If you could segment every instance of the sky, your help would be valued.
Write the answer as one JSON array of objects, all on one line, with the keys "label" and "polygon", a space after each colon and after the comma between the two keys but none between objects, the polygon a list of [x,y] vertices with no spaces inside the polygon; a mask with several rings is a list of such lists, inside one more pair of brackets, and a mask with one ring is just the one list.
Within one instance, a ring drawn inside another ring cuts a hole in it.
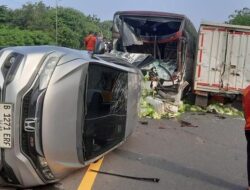
[{"label": "sky", "polygon": [[[234,11],[246,7],[250,8],[250,0],[46,0],[42,0],[45,4],[51,6],[55,6],[57,1],[59,6],[69,7],[74,8],[81,11],[87,15],[96,15],[102,20],[112,20],[113,15],[116,11],[133,10],[138,10],[161,11],[166,12],[183,14],[187,16],[194,24],[197,29],[201,21],[210,21],[220,23],[228,20],[228,16],[234,13]],[[0,5],[6,5],[10,8],[20,8],[24,4],[28,2],[37,2],[40,0],[0,0]]]}]

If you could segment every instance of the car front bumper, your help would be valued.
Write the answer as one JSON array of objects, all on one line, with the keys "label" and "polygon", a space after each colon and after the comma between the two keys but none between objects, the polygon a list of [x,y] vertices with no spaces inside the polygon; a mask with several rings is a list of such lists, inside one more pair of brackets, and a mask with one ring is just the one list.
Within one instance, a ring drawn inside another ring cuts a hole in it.
[{"label": "car front bumper", "polygon": [[[20,61],[19,65],[14,72],[11,77],[8,78],[8,70],[5,77],[3,71],[5,70],[1,69],[0,76],[0,92],[1,96],[0,102],[5,103],[11,103],[13,106],[13,113],[11,133],[12,137],[11,138],[12,144],[11,148],[1,148],[0,153],[1,153],[0,168],[0,185],[8,185],[20,187],[30,187],[38,185],[42,185],[46,183],[38,174],[39,172],[32,162],[30,158],[22,151],[22,130],[23,120],[22,116],[23,106],[23,99],[25,95],[30,89],[39,74],[39,70],[43,64],[45,55],[37,53],[30,56],[23,55],[22,59]],[[0,68],[3,68],[5,61],[12,52],[7,50],[0,56]],[[8,69],[11,70],[12,66]]]}]

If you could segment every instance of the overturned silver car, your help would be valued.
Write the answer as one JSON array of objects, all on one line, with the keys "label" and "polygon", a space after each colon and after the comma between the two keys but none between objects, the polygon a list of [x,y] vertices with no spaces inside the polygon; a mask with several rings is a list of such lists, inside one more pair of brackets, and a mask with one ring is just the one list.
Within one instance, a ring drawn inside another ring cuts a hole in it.
[{"label": "overturned silver car", "polygon": [[155,89],[164,100],[173,104],[174,105],[178,105],[184,93],[189,90],[192,86],[196,46],[197,32],[190,20],[183,15],[159,12],[139,11],[126,11],[115,13],[114,17],[112,30],[113,36],[113,51],[110,53],[116,56],[122,58],[128,61],[132,64],[140,68],[146,79],[149,81],[151,88]]},{"label": "overturned silver car", "polygon": [[0,185],[11,185],[19,187],[30,187],[54,182],[68,174],[72,171],[82,167],[98,159],[113,149],[122,144],[131,133],[136,125],[138,102],[140,91],[140,77],[138,69],[125,62],[116,64],[91,57],[87,52],[52,46],[33,46],[29,47],[10,47],[0,51],[0,145]]}]

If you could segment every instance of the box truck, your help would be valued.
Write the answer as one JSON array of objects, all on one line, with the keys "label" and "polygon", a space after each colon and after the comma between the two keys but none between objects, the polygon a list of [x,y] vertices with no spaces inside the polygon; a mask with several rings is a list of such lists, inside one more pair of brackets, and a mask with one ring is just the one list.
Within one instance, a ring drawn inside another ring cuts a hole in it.
[{"label": "box truck", "polygon": [[242,26],[225,24],[218,24],[207,22],[202,22],[198,33],[198,37],[194,77],[194,92],[196,95],[196,104],[206,106],[208,102],[208,97],[212,95],[220,95],[231,98],[235,97],[240,94],[242,90],[250,83],[250,27],[246,26]]}]

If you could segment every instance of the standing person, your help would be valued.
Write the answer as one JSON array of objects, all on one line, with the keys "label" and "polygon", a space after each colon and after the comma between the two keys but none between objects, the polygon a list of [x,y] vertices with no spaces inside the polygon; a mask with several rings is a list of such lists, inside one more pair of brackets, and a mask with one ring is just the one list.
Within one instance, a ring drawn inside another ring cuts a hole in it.
[{"label": "standing person", "polygon": [[94,50],[96,45],[96,37],[93,32],[89,32],[88,36],[86,38],[85,36],[84,42],[86,49],[87,50],[91,53],[93,53]]},{"label": "standing person", "polygon": [[244,114],[246,122],[245,127],[245,134],[247,142],[247,165],[248,181],[248,190],[250,190],[250,84],[243,92],[243,98],[242,102]]},{"label": "standing person", "polygon": [[102,33],[101,32],[97,32],[99,33],[96,33],[96,37],[98,41],[103,41],[103,37],[104,38]]},{"label": "standing person", "polygon": [[103,37],[102,33],[98,32],[99,33],[95,33],[96,39],[96,46],[97,48],[102,41],[103,43]]}]

